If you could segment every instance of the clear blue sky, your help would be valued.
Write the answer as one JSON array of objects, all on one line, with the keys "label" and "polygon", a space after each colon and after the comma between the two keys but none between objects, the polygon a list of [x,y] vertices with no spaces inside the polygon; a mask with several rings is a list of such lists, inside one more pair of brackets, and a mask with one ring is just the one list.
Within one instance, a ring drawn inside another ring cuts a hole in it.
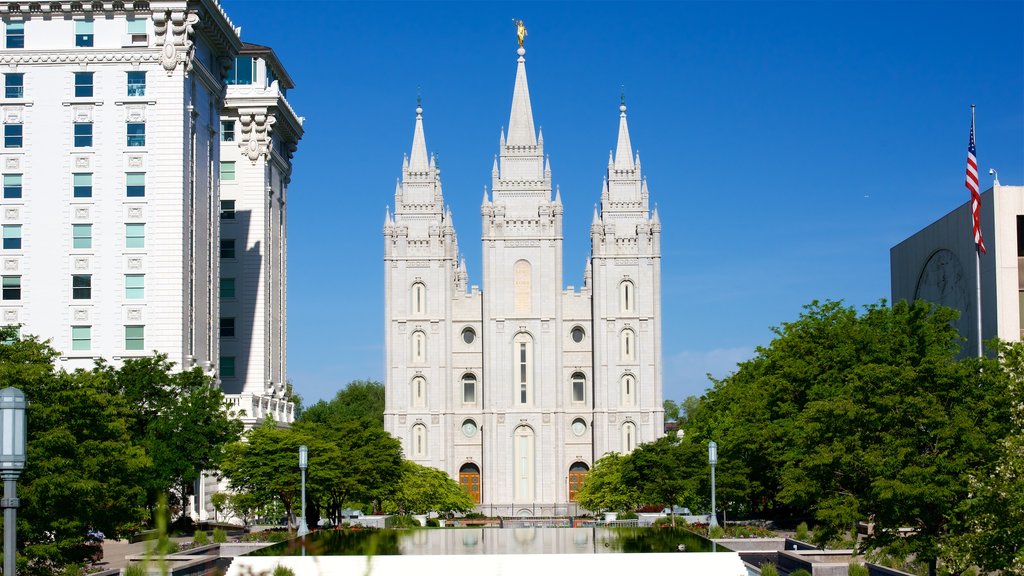
[{"label": "clear blue sky", "polygon": [[222,0],[245,41],[273,46],[297,84],[288,99],[306,122],[289,193],[289,376],[306,401],[329,398],[349,380],[383,378],[383,220],[412,137],[417,86],[422,88],[427,147],[439,155],[445,199],[451,207],[472,284],[480,284],[480,201],[510,108],[516,60],[513,17],[524,19],[529,32],[526,58],[535,120],[542,128],[564,204],[565,284],[580,285],[589,247],[589,223],[616,132],[620,85],[625,85],[631,134],[662,220],[665,396],[678,400],[707,388],[706,372],[722,377],[771,338],[770,326],[793,320],[812,299],[840,299],[859,306],[889,297],[889,247],[969,199],[963,183],[971,103],[977,104],[977,143],[983,190],[991,186],[988,169],[995,166],[1003,184],[1024,185],[1024,2],[695,2],[439,3]]}]

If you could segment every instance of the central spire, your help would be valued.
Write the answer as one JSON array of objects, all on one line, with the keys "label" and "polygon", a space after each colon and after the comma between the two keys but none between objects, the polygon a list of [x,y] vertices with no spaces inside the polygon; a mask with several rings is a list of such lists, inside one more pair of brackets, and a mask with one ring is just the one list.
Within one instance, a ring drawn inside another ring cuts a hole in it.
[{"label": "central spire", "polygon": [[422,121],[422,116],[423,110],[421,104],[421,100],[418,96],[417,100],[415,130],[412,148],[409,160],[409,169],[414,172],[423,172],[427,171],[429,166]]},{"label": "central spire", "polygon": [[520,46],[517,52],[519,56],[507,139],[506,144],[510,146],[535,146],[537,142],[533,119],[525,66],[525,48]]},{"label": "central spire", "polygon": [[621,99],[620,108],[620,121],[618,137],[614,161],[614,168],[617,170],[629,170],[633,168],[633,157],[626,116],[626,108],[624,94]]}]

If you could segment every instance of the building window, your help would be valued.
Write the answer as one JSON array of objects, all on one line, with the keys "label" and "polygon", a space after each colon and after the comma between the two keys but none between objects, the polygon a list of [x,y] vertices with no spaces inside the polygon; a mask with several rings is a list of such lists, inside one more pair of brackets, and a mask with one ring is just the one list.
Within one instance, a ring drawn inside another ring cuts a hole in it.
[{"label": "building window", "polygon": [[80,20],[75,22],[75,47],[92,47],[94,43],[94,24],[92,20]]},{"label": "building window", "polygon": [[413,407],[421,408],[425,406],[426,396],[426,383],[424,377],[416,376],[411,383],[411,389],[412,403]]},{"label": "building window", "polygon": [[91,299],[91,275],[72,275],[72,298],[75,300],[87,300]]},{"label": "building window", "polygon": [[514,290],[514,312],[517,314],[530,314],[532,306],[532,275],[531,266],[529,262],[525,260],[520,260],[515,262],[513,270]]},{"label": "building window", "polygon": [[145,123],[127,123],[127,146],[132,147],[141,147],[145,146]]},{"label": "building window", "polygon": [[533,374],[532,339],[527,333],[521,333],[516,335],[513,342],[514,376],[516,404],[525,405],[532,403],[532,380]]},{"label": "building window", "polygon": [[631,314],[635,312],[635,288],[632,282],[628,280],[625,280],[620,283],[620,311],[624,314]]},{"label": "building window", "polygon": [[230,85],[248,85],[252,84],[255,77],[256,63],[252,57],[244,56],[238,56],[235,60],[225,79],[225,84]]},{"label": "building window", "polygon": [[636,346],[635,335],[632,330],[627,328],[622,331],[620,335],[620,357],[623,362],[634,362],[636,357]]},{"label": "building window", "polygon": [[10,22],[6,24],[6,48],[24,48],[25,39],[24,24],[23,22]]},{"label": "building window", "polygon": [[145,173],[126,173],[126,197],[145,197]]},{"label": "building window", "polygon": [[235,161],[221,161],[220,168],[220,177],[222,181],[235,181]]},{"label": "building window", "polygon": [[16,99],[24,97],[24,73],[4,73],[5,87],[5,98],[11,98]]},{"label": "building window", "polygon": [[22,148],[23,144],[23,124],[6,124],[4,127],[4,144],[5,148]]},{"label": "building window", "polygon": [[413,332],[411,341],[412,351],[412,363],[424,363],[426,360],[426,339],[425,334],[421,331],[418,330]]},{"label": "building window", "polygon": [[2,300],[21,300],[21,276],[2,276]]},{"label": "building window", "polygon": [[92,224],[73,224],[72,227],[73,248],[78,249],[92,249]]},{"label": "building window", "polygon": [[22,198],[22,174],[5,174],[3,177],[3,197],[9,199],[17,199]]},{"label": "building window", "polygon": [[2,225],[2,232],[3,240],[2,246],[4,250],[19,250],[22,246],[22,225]]},{"label": "building window", "polygon": [[140,274],[130,274],[125,276],[125,299],[144,299],[144,275]]},{"label": "building window", "polygon": [[622,402],[623,406],[634,406],[636,403],[635,399],[636,397],[636,381],[633,375],[628,374],[622,377]]},{"label": "building window", "polygon": [[426,291],[425,286],[422,282],[417,282],[412,285],[411,295],[412,313],[415,315],[423,315],[426,311]]},{"label": "building window", "polygon": [[235,141],[235,120],[229,120],[227,121],[221,121],[221,141],[227,142],[231,142]]},{"label": "building window", "polygon": [[580,418],[577,418],[572,421],[571,428],[572,433],[577,437],[581,436],[585,433],[587,429],[587,425],[584,419]]},{"label": "building window", "polygon": [[125,339],[125,350],[142,350],[145,348],[144,337],[144,326],[136,325],[127,325],[124,327]]},{"label": "building window", "polygon": [[127,19],[127,34],[132,45],[144,45],[148,44],[148,38],[147,34],[146,19]]},{"label": "building window", "polygon": [[465,344],[470,345],[475,341],[476,335],[474,329],[470,327],[465,327],[462,332],[462,338]]},{"label": "building window", "polygon": [[422,424],[417,424],[413,426],[412,433],[412,456],[415,458],[425,458],[427,454],[426,433],[426,427]]},{"label": "building window", "polygon": [[236,375],[236,358],[233,356],[222,356],[219,358],[220,370],[220,374],[222,378],[234,378]]},{"label": "building window", "polygon": [[576,372],[571,376],[572,396],[572,401],[576,403],[585,402],[586,398],[585,390],[586,380],[584,373]]},{"label": "building window", "polygon": [[76,198],[88,198],[92,197],[93,188],[92,181],[92,173],[75,173],[73,176],[73,196]]},{"label": "building window", "polygon": [[76,122],[74,125],[74,147],[91,147],[93,144],[93,127],[91,123],[83,122]]},{"label": "building window", "polygon": [[475,436],[478,430],[478,426],[474,420],[470,419],[463,420],[463,422],[461,427],[464,435],[468,438],[471,438]]},{"label": "building window", "polygon": [[235,278],[220,278],[219,293],[220,298],[234,298],[236,293],[235,286]]},{"label": "building window", "polygon": [[91,350],[91,326],[71,326],[72,351],[87,351]]},{"label": "building window", "polygon": [[576,326],[571,331],[571,339],[576,343],[581,343],[585,336],[585,332],[582,327]]},{"label": "building window", "polygon": [[125,248],[145,248],[145,223],[127,223],[125,226]]},{"label": "building window", "polygon": [[235,239],[222,239],[220,243],[220,259],[235,259]]},{"label": "building window", "polygon": [[534,437],[533,430],[527,426],[520,426],[515,429],[513,440],[514,478],[514,501],[532,501],[534,489]]},{"label": "building window", "polygon": [[477,379],[474,374],[465,374],[462,379],[463,389],[463,403],[471,404],[476,402],[475,392]]},{"label": "building window", "polygon": [[223,220],[235,220],[235,200],[221,200],[220,207],[220,218]]},{"label": "building window", "polygon": [[145,96],[146,90],[146,72],[142,71],[129,71],[127,74],[127,96],[132,97],[140,97]]},{"label": "building window", "polygon": [[630,454],[635,448],[637,444],[637,436],[635,423],[627,422],[622,427],[622,454]]},{"label": "building window", "polygon": [[76,98],[89,97],[93,97],[94,93],[94,72],[74,72],[74,95]]},{"label": "building window", "polygon": [[223,338],[231,338],[235,337],[235,317],[221,317],[220,320],[219,335]]}]

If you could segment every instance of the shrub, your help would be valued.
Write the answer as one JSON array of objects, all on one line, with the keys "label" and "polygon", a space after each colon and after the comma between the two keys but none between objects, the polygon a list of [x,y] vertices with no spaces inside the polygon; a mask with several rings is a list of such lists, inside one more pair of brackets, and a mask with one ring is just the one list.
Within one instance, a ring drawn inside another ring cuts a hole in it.
[{"label": "shrub", "polygon": [[225,530],[220,528],[214,528],[212,535],[212,541],[215,543],[225,543],[228,541],[227,534]]},{"label": "shrub", "polygon": [[272,576],[296,576],[293,570],[287,567],[281,565],[277,565],[272,573]]},{"label": "shrub", "polygon": [[850,563],[848,569],[848,576],[869,576],[869,571],[864,565],[856,563]]},{"label": "shrub", "polygon": [[760,565],[761,576],[779,576],[779,573],[775,565],[769,562],[766,562]]},{"label": "shrub", "polygon": [[808,542],[810,537],[808,526],[806,522],[802,522],[797,525],[795,535],[795,539],[804,542]]},{"label": "shrub", "polygon": [[207,533],[203,530],[196,530],[193,537],[193,544],[199,546],[208,545],[209,541]]},{"label": "shrub", "polygon": [[636,512],[630,511],[626,511],[618,513],[617,519],[622,520],[634,520],[639,518]]},{"label": "shrub", "polygon": [[717,539],[725,537],[725,529],[720,526],[716,525],[709,528],[708,533],[708,538]]},{"label": "shrub", "polygon": [[476,512],[471,512],[464,515],[465,520],[466,519],[484,519],[488,517],[482,513]]},{"label": "shrub", "polygon": [[147,576],[147,572],[141,564],[136,563],[132,563],[125,568],[123,572],[123,576]]},{"label": "shrub", "polygon": [[798,569],[792,572],[791,571],[789,576],[812,576],[811,573],[804,569]]},{"label": "shrub", "polygon": [[410,516],[393,515],[388,517],[385,522],[386,528],[419,528],[421,525],[418,520]]},{"label": "shrub", "polygon": [[672,523],[671,518],[667,517],[659,517],[653,522],[652,526],[658,528],[671,527]]},{"label": "shrub", "polygon": [[439,527],[440,525],[439,520],[436,518],[430,518],[426,519],[426,526],[429,527]]}]

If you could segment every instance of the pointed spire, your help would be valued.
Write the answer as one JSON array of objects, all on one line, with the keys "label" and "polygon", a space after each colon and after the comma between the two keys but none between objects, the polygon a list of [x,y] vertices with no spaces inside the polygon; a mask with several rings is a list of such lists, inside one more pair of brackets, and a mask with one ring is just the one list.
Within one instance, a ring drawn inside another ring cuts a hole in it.
[{"label": "pointed spire", "polygon": [[538,128],[538,133],[537,142],[539,146],[543,146],[543,131],[542,126]]},{"label": "pointed spire", "polygon": [[507,145],[512,146],[528,146],[536,145],[537,141],[535,132],[525,66],[525,49],[521,47],[517,50],[519,55],[510,118]]},{"label": "pointed spire", "polygon": [[497,155],[495,155],[492,169],[492,173],[494,174],[498,174],[499,168]]},{"label": "pointed spire", "polygon": [[613,151],[609,150],[609,156],[608,165],[611,169],[614,165],[614,160]]},{"label": "pointed spire", "polygon": [[620,120],[618,138],[615,156],[614,168],[617,170],[627,170],[633,168],[633,155],[630,141],[626,116],[626,107],[623,93],[620,105]]},{"label": "pointed spire", "polygon": [[557,204],[561,204],[562,203],[560,193],[560,186],[556,186],[556,191],[555,198],[554,202]]},{"label": "pointed spire", "polygon": [[429,167],[422,120],[422,111],[421,100],[418,96],[417,100],[416,117],[414,136],[411,153],[409,159],[409,169],[416,172],[422,172],[427,171]]},{"label": "pointed spire", "polygon": [[400,195],[401,193],[401,185],[400,181],[397,177],[396,180],[396,186],[395,193],[396,197]]},{"label": "pointed spire", "polygon": [[660,220],[657,205],[655,205],[651,218],[652,224],[660,224]]},{"label": "pointed spire", "polygon": [[484,205],[488,204],[489,201],[488,196],[488,192],[486,184],[483,189],[483,197],[482,204]]},{"label": "pointed spire", "polygon": [[592,221],[592,225],[594,224],[598,224],[600,220],[598,212],[597,204],[594,204],[594,208]]},{"label": "pointed spire", "polygon": [[545,176],[550,176],[551,171],[550,162],[550,157],[546,155],[545,162]]},{"label": "pointed spire", "polygon": [[390,206],[386,206],[385,225],[386,226],[390,225],[392,223],[390,210]]},{"label": "pointed spire", "polygon": [[500,147],[504,149],[506,141],[504,127],[501,128],[500,141]]}]

